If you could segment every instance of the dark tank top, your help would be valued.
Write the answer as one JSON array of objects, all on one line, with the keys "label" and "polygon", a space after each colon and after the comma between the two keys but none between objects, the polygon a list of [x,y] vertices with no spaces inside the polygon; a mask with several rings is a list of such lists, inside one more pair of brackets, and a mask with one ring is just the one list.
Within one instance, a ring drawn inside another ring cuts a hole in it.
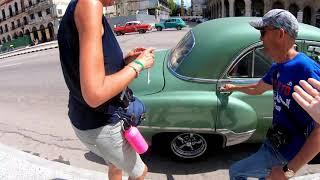
[{"label": "dark tank top", "polygon": [[[77,3],[77,0],[72,0],[69,4],[64,16],[61,21],[58,32],[58,40],[60,55],[60,60],[65,81],[69,90],[68,115],[73,125],[77,128],[81,130],[95,129],[108,124],[118,122],[119,118],[113,118],[112,114],[120,107],[118,100],[119,100],[119,95],[116,96],[100,106],[96,108],[91,108],[85,101],[81,93],[79,65],[79,37],[74,18],[74,14]],[[103,52],[104,58],[104,64],[106,75],[109,75],[117,72],[123,68],[125,64],[123,58],[123,54],[119,45],[105,17],[103,16],[102,24],[103,24],[104,33],[102,37]]]}]

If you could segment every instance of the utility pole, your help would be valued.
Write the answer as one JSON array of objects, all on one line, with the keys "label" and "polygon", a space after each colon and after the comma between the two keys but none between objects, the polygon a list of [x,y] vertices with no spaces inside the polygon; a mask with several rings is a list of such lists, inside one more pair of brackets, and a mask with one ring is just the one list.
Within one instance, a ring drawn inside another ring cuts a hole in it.
[{"label": "utility pole", "polygon": [[181,10],[180,8],[181,12],[181,16],[184,16],[185,12],[184,11],[184,0],[181,0],[181,8],[180,6]]}]

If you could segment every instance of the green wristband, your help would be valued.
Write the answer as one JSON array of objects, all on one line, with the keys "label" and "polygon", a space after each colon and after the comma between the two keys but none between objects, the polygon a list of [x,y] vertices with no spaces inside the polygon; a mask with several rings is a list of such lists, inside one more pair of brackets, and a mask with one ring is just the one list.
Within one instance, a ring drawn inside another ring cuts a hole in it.
[{"label": "green wristband", "polygon": [[133,62],[141,66],[143,71],[145,68],[143,64],[138,60],[134,60]]}]

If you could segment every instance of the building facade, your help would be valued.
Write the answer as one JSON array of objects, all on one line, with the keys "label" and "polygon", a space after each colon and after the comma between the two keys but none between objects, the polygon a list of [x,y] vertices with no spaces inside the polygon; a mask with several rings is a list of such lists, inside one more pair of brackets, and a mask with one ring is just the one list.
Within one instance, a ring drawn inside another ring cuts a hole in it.
[{"label": "building facade", "polygon": [[0,0],[0,44],[7,43],[24,36],[30,36],[31,41],[41,43],[50,41],[56,39],[58,29],[60,20],[63,15],[70,0]]},{"label": "building facade", "polygon": [[272,9],[276,9],[277,8],[289,10],[293,14],[297,17],[298,21],[301,22],[319,27],[320,27],[320,1],[318,0],[258,0],[206,0],[205,16],[211,19],[233,16],[263,16],[267,12]]},{"label": "building facade", "polygon": [[116,12],[117,16],[127,16],[131,15],[140,14],[154,15],[157,19],[166,18],[169,16],[170,10],[168,6],[167,0],[118,0],[116,4]]},{"label": "building facade", "polygon": [[205,9],[206,5],[206,0],[191,0],[191,6],[192,12],[192,16],[203,16],[203,9]]}]

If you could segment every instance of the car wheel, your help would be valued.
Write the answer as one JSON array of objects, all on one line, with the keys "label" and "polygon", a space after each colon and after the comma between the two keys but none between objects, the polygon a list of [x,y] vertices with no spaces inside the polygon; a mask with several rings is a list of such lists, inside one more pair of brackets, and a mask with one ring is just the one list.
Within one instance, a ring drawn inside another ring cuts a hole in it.
[{"label": "car wheel", "polygon": [[183,28],[181,26],[177,26],[177,30],[181,30]]},{"label": "car wheel", "polygon": [[177,134],[171,138],[170,143],[170,147],[172,155],[176,156],[176,158],[181,159],[186,159],[184,160],[191,159],[196,159],[204,155],[208,148],[208,143],[205,137],[202,135],[194,133],[180,133],[182,134]]},{"label": "car wheel", "polygon": [[157,31],[162,31],[162,27],[157,27],[157,29],[156,27]]},{"label": "car wheel", "polygon": [[116,32],[116,35],[119,36],[122,34],[120,32]]},{"label": "car wheel", "polygon": [[126,32],[121,32],[121,35],[124,35],[125,33]]},{"label": "car wheel", "polygon": [[143,31],[142,29],[138,31],[140,35],[141,34],[144,33],[144,29]]}]

